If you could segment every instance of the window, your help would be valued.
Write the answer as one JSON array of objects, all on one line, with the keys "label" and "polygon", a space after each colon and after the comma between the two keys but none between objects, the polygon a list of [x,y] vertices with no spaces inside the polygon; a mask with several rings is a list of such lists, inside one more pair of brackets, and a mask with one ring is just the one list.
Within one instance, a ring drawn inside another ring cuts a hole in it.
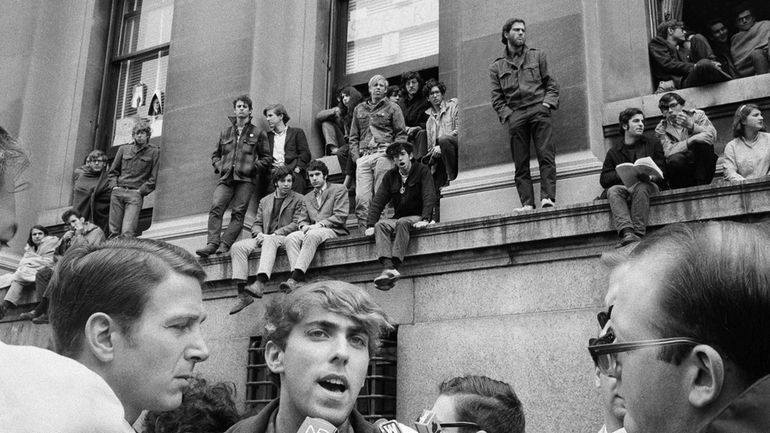
[{"label": "window", "polygon": [[770,5],[763,1],[733,0],[649,0],[649,6],[651,14],[651,37],[655,36],[655,28],[662,22],[669,19],[676,19],[684,22],[689,31],[700,33],[707,36],[709,21],[718,18],[724,20],[732,36],[736,32],[735,19],[736,8],[747,4],[755,10],[757,20],[770,19]]},{"label": "window", "polygon": [[405,62],[438,53],[438,0],[353,0],[349,1],[346,55],[346,74],[372,70],[386,65]]},{"label": "window", "polygon": [[[370,361],[364,385],[357,400],[357,410],[368,420],[372,422],[380,418],[395,419],[396,411],[397,342],[397,329],[383,338],[380,353]],[[270,373],[265,363],[264,350],[261,346],[262,338],[258,336],[251,338],[248,351],[248,358],[245,402],[249,411],[255,412],[261,410],[272,400],[279,396],[279,387],[272,382]]]},{"label": "window", "polygon": [[173,10],[173,0],[125,0],[122,4],[114,53],[111,62],[111,73],[117,78],[113,86],[114,103],[111,116],[111,136],[108,140],[114,147],[131,141],[131,130],[137,119],[144,119],[150,123],[152,128],[152,137],[162,136],[162,121],[166,95],[166,79]]},{"label": "window", "polygon": [[439,0],[340,0],[335,10],[334,36],[336,43],[331,55],[335,70],[334,75],[339,86],[365,84],[371,76],[377,73],[389,77],[399,76],[403,72],[411,70],[422,70],[438,67],[439,37]]}]

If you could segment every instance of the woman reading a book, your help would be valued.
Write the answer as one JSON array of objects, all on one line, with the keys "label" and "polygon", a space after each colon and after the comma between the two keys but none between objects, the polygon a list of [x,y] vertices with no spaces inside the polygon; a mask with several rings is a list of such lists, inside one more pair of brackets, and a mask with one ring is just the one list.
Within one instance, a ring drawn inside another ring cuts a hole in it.
[{"label": "woman reading a book", "polygon": [[766,176],[770,169],[770,134],[764,131],[763,115],[757,105],[751,104],[743,104],[735,113],[732,127],[734,139],[726,145],[724,153],[724,174],[727,181],[741,181]]}]

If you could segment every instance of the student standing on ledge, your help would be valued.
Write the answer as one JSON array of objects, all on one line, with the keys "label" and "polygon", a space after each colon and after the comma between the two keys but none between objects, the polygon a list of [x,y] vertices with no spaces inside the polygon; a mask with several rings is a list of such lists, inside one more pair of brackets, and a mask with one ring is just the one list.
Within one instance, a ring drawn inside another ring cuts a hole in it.
[{"label": "student standing on ledge", "polygon": [[[230,117],[231,125],[220,132],[220,137],[211,158],[215,173],[221,175],[213,193],[212,204],[208,219],[207,246],[196,251],[197,255],[205,257],[215,253],[227,253],[241,232],[244,216],[253,192],[259,171],[268,169],[271,165],[271,156],[266,149],[255,126],[251,123],[252,111],[252,102],[248,95],[243,95],[236,98],[233,102],[234,117]],[[223,215],[229,204],[231,208],[231,220],[224,234],[220,234]]]},{"label": "student standing on ledge", "polygon": [[159,160],[159,147],[149,143],[151,132],[150,126],[143,121],[139,121],[134,125],[132,133],[134,142],[120,147],[112,164],[108,177],[109,183],[112,188],[110,203],[109,222],[110,237],[123,236],[135,236],[144,197],[153,192],[156,186]]},{"label": "student standing on ledge", "polygon": [[551,207],[555,205],[556,181],[555,147],[552,141],[552,128],[551,111],[558,109],[559,99],[559,87],[555,80],[549,73],[545,53],[539,49],[531,48],[526,45],[526,24],[522,18],[512,18],[507,21],[502,29],[502,42],[505,47],[503,54],[490,65],[491,93],[491,102],[501,122],[508,128],[510,136],[510,144],[515,166],[515,182],[522,206],[517,211],[533,210],[535,206],[533,189],[530,171],[530,141],[534,141],[541,177],[541,207]]}]

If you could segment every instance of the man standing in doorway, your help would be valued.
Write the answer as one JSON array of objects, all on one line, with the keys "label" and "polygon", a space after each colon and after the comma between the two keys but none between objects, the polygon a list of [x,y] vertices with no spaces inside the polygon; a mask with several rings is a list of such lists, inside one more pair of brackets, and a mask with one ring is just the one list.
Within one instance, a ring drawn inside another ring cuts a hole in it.
[{"label": "man standing in doorway", "polygon": [[502,42],[505,46],[503,56],[496,59],[490,66],[491,92],[491,102],[501,122],[507,126],[510,136],[510,143],[515,165],[515,182],[522,206],[516,211],[531,210],[535,207],[534,194],[530,171],[530,140],[534,141],[541,177],[541,207],[553,207],[555,200],[556,167],[555,162],[555,147],[552,141],[551,110],[558,109],[559,97],[559,86],[548,71],[545,52],[526,46],[526,24],[522,18],[512,18],[507,21],[502,29]]},{"label": "man standing in doorway", "polygon": [[131,237],[135,236],[144,197],[153,192],[155,188],[159,164],[159,147],[149,143],[151,135],[151,127],[143,121],[138,121],[133,128],[132,135],[135,142],[121,146],[118,150],[108,175],[108,180],[112,189],[110,203],[109,223],[110,237],[121,235]]}]

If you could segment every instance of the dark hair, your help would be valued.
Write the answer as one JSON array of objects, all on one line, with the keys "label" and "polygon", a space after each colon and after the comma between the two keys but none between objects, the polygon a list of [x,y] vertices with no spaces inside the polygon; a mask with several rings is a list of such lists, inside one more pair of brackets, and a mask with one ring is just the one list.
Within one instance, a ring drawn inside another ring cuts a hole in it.
[{"label": "dark hair", "polygon": [[[350,125],[352,118],[352,113],[355,108],[361,101],[363,97],[359,91],[355,87],[347,86],[340,90],[339,95],[338,107],[340,108],[344,124]],[[349,101],[347,106],[342,101],[342,97],[345,95],[349,96]]]},{"label": "dark hair", "polygon": [[[662,338],[673,337],[687,337],[711,346],[735,366],[747,385],[770,373],[770,257],[770,226],[766,223],[740,223],[725,221],[674,223],[657,231],[640,242],[630,256],[630,265],[647,257],[655,257],[657,263],[663,264],[661,283],[658,308],[663,318],[652,323]],[[677,346],[659,353],[660,359],[677,364],[692,347]]]},{"label": "dark hair", "polygon": [[712,27],[717,24],[720,23],[727,27],[727,23],[724,19],[720,18],[714,18],[709,21],[706,25],[706,27],[709,31],[710,33]]},{"label": "dark hair", "polygon": [[391,85],[387,88],[386,93],[386,97],[390,97],[394,95],[399,96],[401,89],[396,85]]},{"label": "dark hair", "polygon": [[409,155],[413,153],[413,145],[407,141],[403,139],[397,140],[386,148],[386,155],[392,157],[398,156],[402,149],[406,151]]},{"label": "dark hair", "polygon": [[141,132],[145,132],[147,136],[148,141],[152,134],[152,130],[150,124],[143,120],[139,119],[135,123],[132,130],[132,137]]},{"label": "dark hair", "polygon": [[375,355],[378,351],[382,334],[392,329],[384,310],[376,304],[368,293],[360,288],[347,282],[331,280],[327,280],[307,284],[287,294],[274,299],[267,307],[264,318],[265,323],[263,342],[273,341],[278,347],[285,350],[288,337],[293,327],[302,321],[306,314],[314,307],[320,307],[327,311],[338,314],[348,318],[361,325],[369,337],[368,349],[370,357]]},{"label": "dark hair", "polygon": [[32,231],[34,230],[38,230],[43,232],[45,236],[49,236],[49,230],[45,226],[39,225],[35,225],[30,228],[30,230],[28,236],[27,245],[31,248],[36,249],[38,246],[33,242],[32,237]]},{"label": "dark hair", "polygon": [[678,94],[674,92],[669,92],[661,96],[659,100],[659,109],[665,106],[673,100],[676,100],[680,105],[684,106],[686,100]]},{"label": "dark hair", "polygon": [[757,105],[753,104],[744,104],[739,107],[735,112],[732,124],[732,135],[734,138],[743,137],[745,133],[745,127],[744,123],[750,114],[754,110],[759,110],[761,113],[761,109]]},{"label": "dark hair", "polygon": [[278,116],[281,116],[285,125],[289,122],[290,118],[285,108],[282,104],[271,104],[264,108],[263,114],[266,118],[268,111],[271,111]]},{"label": "dark hair", "polygon": [[526,29],[526,24],[523,19],[514,17],[506,21],[502,28],[501,36],[502,44],[507,46],[508,39],[506,38],[505,33],[508,33],[511,29],[514,23],[519,23],[523,24]]},{"label": "dark hair", "polygon": [[83,217],[83,216],[78,210],[74,208],[70,208],[62,213],[61,218],[61,219],[65,224],[69,224],[68,223],[69,218],[73,215],[77,218],[79,219]]},{"label": "dark hair", "polygon": [[191,385],[183,393],[181,406],[174,410],[162,412],[149,411],[144,418],[145,433],[222,433],[241,419],[234,400],[236,392],[235,385],[229,382],[220,382],[210,385],[202,377],[197,377],[191,380]]},{"label": "dark hair", "polygon": [[294,175],[292,170],[286,165],[282,165],[273,169],[271,173],[271,181],[274,186],[277,186],[278,182],[284,178],[288,175],[292,175],[292,181],[294,181]]},{"label": "dark hair", "polygon": [[253,110],[253,103],[251,99],[246,93],[235,98],[232,103],[234,109],[238,101],[241,101],[247,104],[249,110]]},{"label": "dark hair", "polygon": [[455,396],[455,412],[459,421],[474,422],[479,426],[479,430],[484,430],[489,433],[523,433],[525,429],[525,420],[521,402],[510,385],[504,382],[492,379],[485,376],[467,375],[446,380],[439,385],[439,395]]},{"label": "dark hair", "polygon": [[745,11],[749,11],[753,17],[756,17],[756,14],[752,5],[747,1],[745,2],[740,3],[733,8],[734,20],[737,20],[738,15]]},{"label": "dark hair", "polygon": [[306,170],[308,173],[312,171],[321,171],[324,177],[328,176],[329,171],[328,168],[324,162],[316,159],[311,161],[307,164]]},{"label": "dark hair", "polygon": [[618,118],[619,122],[619,129],[622,136],[625,132],[624,125],[628,125],[628,122],[635,116],[639,114],[643,115],[643,111],[640,109],[635,107],[631,107],[625,109],[620,113]]},{"label": "dark hair", "polygon": [[420,75],[418,71],[408,71],[401,74],[400,81],[400,86],[402,90],[403,96],[407,96],[406,91],[406,85],[409,80],[416,79],[418,82],[418,90],[423,86],[425,82]]},{"label": "dark hair", "polygon": [[425,97],[428,98],[433,87],[438,87],[442,95],[445,95],[446,91],[446,87],[444,83],[435,79],[431,78],[424,85],[422,90]]},{"label": "dark hair", "polygon": [[51,282],[50,317],[56,351],[63,355],[74,358],[81,354],[84,325],[91,315],[98,312],[107,314],[117,322],[123,332],[130,335],[131,326],[140,318],[152,291],[173,272],[194,278],[202,284],[206,275],[197,260],[187,251],[177,246],[153,239],[116,238],[97,245],[86,245],[70,248],[58,264]]},{"label": "dark hair", "polygon": [[672,28],[684,28],[684,23],[681,21],[672,19],[664,21],[658,25],[657,29],[657,36],[666,39],[668,35],[668,30]]},{"label": "dark hair", "polygon": [[105,153],[101,150],[97,149],[92,151],[87,155],[86,162],[89,162],[94,161],[98,159],[102,159],[106,162],[107,158]]}]

